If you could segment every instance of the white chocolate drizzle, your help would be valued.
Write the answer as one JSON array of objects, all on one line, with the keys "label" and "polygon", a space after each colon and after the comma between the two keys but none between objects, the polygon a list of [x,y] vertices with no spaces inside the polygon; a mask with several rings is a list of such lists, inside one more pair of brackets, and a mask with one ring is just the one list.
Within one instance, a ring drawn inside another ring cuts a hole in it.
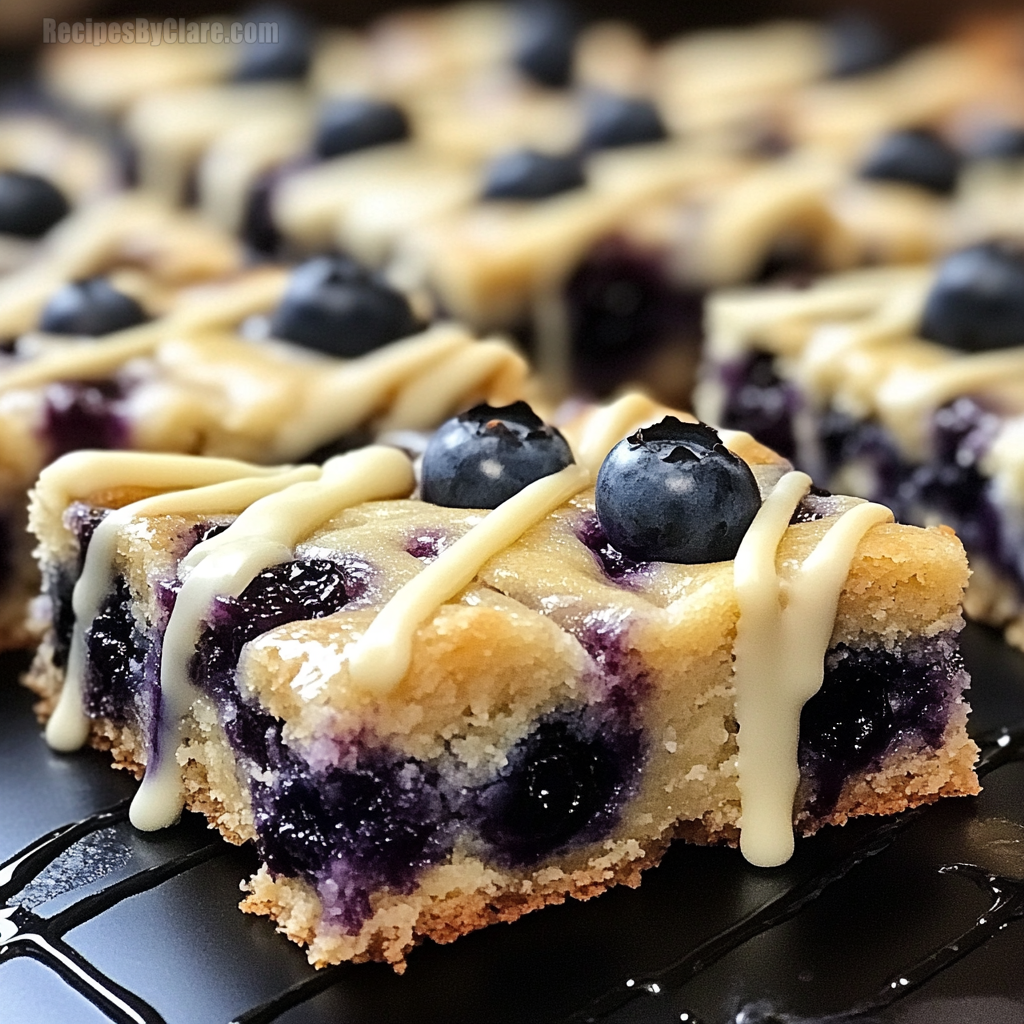
[{"label": "white chocolate drizzle", "polygon": [[812,483],[806,473],[787,473],[765,500],[741,544],[734,562],[734,581],[740,612],[734,649],[739,781],[741,797],[740,847],[744,857],[756,866],[771,867],[786,863],[794,851],[793,804],[799,783],[798,748],[801,709],[822,686],[825,656],[833,631],[839,598],[859,542],[873,525],[892,521],[892,513],[884,506],[868,503],[857,504],[836,521],[788,582],[781,580],[776,567],[777,550],[794,512]]},{"label": "white chocolate drizzle", "polygon": [[161,756],[148,769],[129,811],[132,823],[142,830],[155,830],[172,824],[179,817],[184,801],[181,773],[173,755],[180,742],[182,724],[197,694],[189,679],[189,664],[196,647],[204,620],[217,597],[238,597],[262,570],[292,559],[295,545],[315,528],[344,509],[368,501],[404,497],[412,491],[415,482],[410,460],[398,449],[372,446],[327,461],[318,480],[308,478],[260,498],[246,507],[226,531],[196,546],[179,566],[184,578],[164,635],[160,680],[161,703]]}]

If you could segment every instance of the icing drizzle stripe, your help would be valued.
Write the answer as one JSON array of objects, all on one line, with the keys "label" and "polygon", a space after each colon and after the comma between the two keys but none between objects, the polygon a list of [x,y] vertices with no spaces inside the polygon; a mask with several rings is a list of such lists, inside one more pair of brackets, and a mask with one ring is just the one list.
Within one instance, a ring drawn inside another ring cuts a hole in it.
[{"label": "icing drizzle stripe", "polygon": [[786,863],[794,852],[793,805],[799,781],[797,752],[801,709],[823,684],[824,658],[833,632],[839,597],[860,539],[873,525],[892,521],[892,513],[882,506],[865,502],[849,510],[836,521],[786,585],[776,570],[777,551],[792,515],[812,483],[805,473],[794,472],[786,474],[767,498],[743,540],[734,562],[734,580],[740,612],[734,649],[734,670],[739,753],[739,786],[742,803],[740,849],[746,859],[757,866],[772,867]]}]

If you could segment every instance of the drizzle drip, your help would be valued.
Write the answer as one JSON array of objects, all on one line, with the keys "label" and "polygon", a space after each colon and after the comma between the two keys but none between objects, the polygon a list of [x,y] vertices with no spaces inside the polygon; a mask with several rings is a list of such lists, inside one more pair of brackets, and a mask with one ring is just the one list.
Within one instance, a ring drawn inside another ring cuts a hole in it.
[{"label": "drizzle drip", "polygon": [[797,755],[801,709],[822,685],[825,654],[833,631],[838,600],[859,541],[872,526],[892,520],[892,513],[881,505],[859,504],[838,519],[783,590],[776,568],[777,549],[795,511],[811,486],[810,478],[801,472],[784,475],[766,500],[740,545],[734,564],[734,578],[740,613],[734,650],[739,756],[739,785],[742,805],[740,847],[745,858],[759,867],[775,867],[788,861],[794,850],[792,822],[794,799],[800,779]]}]

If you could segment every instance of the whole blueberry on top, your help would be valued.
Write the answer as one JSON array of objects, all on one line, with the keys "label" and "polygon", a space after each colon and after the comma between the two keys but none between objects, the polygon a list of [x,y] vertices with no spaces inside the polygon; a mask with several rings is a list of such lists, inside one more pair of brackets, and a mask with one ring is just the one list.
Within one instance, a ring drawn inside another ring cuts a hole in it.
[{"label": "whole blueberry on top", "polygon": [[538,479],[558,472],[574,462],[573,454],[561,433],[538,418],[527,403],[520,401],[502,408],[481,404],[445,422],[431,438],[424,453],[421,472],[421,493],[423,500],[446,507],[493,509]]},{"label": "whole blueberry on top", "polygon": [[583,186],[585,182],[581,161],[574,155],[552,155],[529,149],[522,149],[506,153],[494,159],[486,170],[482,199],[502,199],[531,200],[542,199]]},{"label": "whole blueberry on top", "polygon": [[860,11],[845,11],[830,19],[827,37],[829,74],[836,78],[853,76],[877,69],[891,62],[896,55],[897,49],[892,39],[886,31],[874,18]]},{"label": "whole blueberry on top", "polygon": [[858,170],[862,179],[907,183],[943,196],[955,190],[961,160],[957,153],[937,135],[927,129],[907,129],[893,132],[882,139],[869,154]]},{"label": "whole blueberry on top", "polygon": [[573,67],[573,49],[578,27],[578,19],[575,12],[567,5],[556,0],[527,0],[516,5],[516,43],[513,57],[516,67],[526,76],[541,85],[552,88],[564,88],[571,82]]},{"label": "whole blueberry on top", "polygon": [[590,150],[620,147],[660,141],[666,138],[668,133],[657,107],[649,99],[604,92],[596,92],[587,103],[585,126],[582,143],[583,149]]},{"label": "whole blueberry on top", "polygon": [[272,336],[348,359],[360,356],[387,343],[415,333],[419,326],[406,297],[386,283],[382,278],[344,256],[320,256],[299,265],[292,273],[285,293],[271,320]]},{"label": "whole blueberry on top", "polygon": [[100,336],[141,324],[148,319],[140,304],[133,298],[114,288],[105,277],[95,277],[70,283],[58,289],[51,297],[43,309],[39,323],[40,330],[50,333],[68,335]]},{"label": "whole blueberry on top", "polygon": [[945,345],[967,351],[979,351],[1024,345],[1024,250],[1008,242],[987,242],[953,253],[942,261],[925,305],[921,326],[922,336]]},{"label": "whole blueberry on top", "polygon": [[998,125],[979,132],[969,145],[968,155],[975,160],[1014,160],[1024,157],[1024,127],[1015,125]]},{"label": "whole blueberry on top", "polygon": [[410,126],[403,109],[389,102],[362,97],[337,99],[326,104],[321,112],[314,142],[314,153],[321,158],[328,158],[407,139],[410,134]]},{"label": "whole blueberry on top", "polygon": [[284,6],[269,4],[248,9],[239,19],[246,23],[255,23],[259,30],[255,41],[244,43],[234,75],[235,81],[251,81],[297,79],[304,77],[309,68],[313,38],[312,25],[302,14]]},{"label": "whole blueberry on top", "polygon": [[13,170],[0,171],[0,232],[28,238],[36,238],[42,235],[68,214],[70,209],[67,199],[50,181],[37,175]]},{"label": "whole blueberry on top", "polygon": [[596,486],[596,512],[611,545],[637,561],[662,561],[692,564],[731,560],[761,504],[758,486],[748,465],[724,446],[716,430],[702,423],[686,423],[668,415],[660,423],[637,431],[612,449],[599,470]]}]

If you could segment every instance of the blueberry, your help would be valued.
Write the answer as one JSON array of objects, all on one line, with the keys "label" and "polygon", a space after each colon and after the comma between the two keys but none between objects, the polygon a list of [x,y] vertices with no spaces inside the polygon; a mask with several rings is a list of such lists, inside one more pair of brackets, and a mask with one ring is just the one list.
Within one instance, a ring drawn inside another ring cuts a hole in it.
[{"label": "blueberry", "polygon": [[1024,127],[1007,125],[991,126],[977,135],[971,142],[968,155],[974,160],[1015,160],[1024,157]]},{"label": "blueberry", "polygon": [[253,81],[303,78],[309,69],[313,38],[312,26],[303,15],[286,7],[270,4],[250,9],[239,19],[246,23],[256,23],[265,35],[254,42],[244,44],[233,78],[237,81]]},{"label": "blueberry", "polygon": [[81,335],[96,337],[125,329],[145,322],[148,318],[139,303],[131,297],[115,289],[106,278],[96,277],[70,283],[57,290],[51,297],[42,311],[39,324],[40,330],[50,333],[66,335]]},{"label": "blueberry", "polygon": [[392,288],[380,277],[343,256],[320,256],[303,263],[293,271],[286,292],[272,319],[271,328],[273,336],[344,358],[358,357],[387,343],[415,333],[419,327],[406,297]]},{"label": "blueberry", "polygon": [[35,238],[41,236],[69,213],[70,207],[66,198],[51,182],[37,175],[11,170],[0,172],[0,232],[28,238]]},{"label": "blueberry", "polygon": [[334,157],[377,146],[404,140],[410,136],[410,126],[405,113],[393,103],[366,98],[345,98],[328,102],[321,112],[314,144],[315,154],[322,158]]},{"label": "blueberry", "polygon": [[534,481],[557,472],[575,462],[569,447],[559,430],[543,423],[526,403],[520,401],[508,406],[496,408],[483,404],[445,422],[429,441],[423,457],[421,488],[423,500],[442,506],[460,508],[495,508]]},{"label": "blueberry", "polygon": [[896,55],[897,49],[892,39],[885,30],[875,19],[861,11],[846,11],[832,18],[828,27],[829,74],[836,78],[853,76],[877,69],[891,62]]},{"label": "blueberry", "polygon": [[639,737],[634,733],[620,734],[605,721],[603,729],[591,728],[571,718],[554,715],[540,721],[536,729],[509,751],[506,766],[481,794],[480,836],[490,845],[497,860],[510,865],[531,865],[572,843],[598,840],[611,828],[634,776],[639,760]]},{"label": "blueberry", "polygon": [[571,155],[555,155],[542,153],[531,149],[520,149],[503,154],[492,161],[486,172],[482,198],[494,200],[501,199],[531,200],[542,199],[583,186],[585,182],[582,165],[578,157]]},{"label": "blueberry", "polygon": [[565,4],[548,0],[529,0],[517,5],[516,14],[517,27],[514,63],[523,74],[537,83],[552,88],[564,88],[571,82],[573,67],[573,50],[579,21],[574,11]]},{"label": "blueberry", "polygon": [[936,342],[966,351],[979,351],[1024,345],[1024,250],[1010,243],[997,241],[979,244],[952,254],[943,260],[925,304],[920,334]]},{"label": "blueberry", "polygon": [[925,129],[907,129],[893,132],[882,139],[869,154],[859,169],[859,176],[863,179],[900,182],[916,186],[939,195],[948,195],[955,189],[960,162],[958,154],[933,132]]},{"label": "blueberry", "polygon": [[657,107],[648,99],[598,91],[587,104],[586,121],[582,144],[584,149],[591,150],[621,147],[659,141],[665,139],[668,133]]},{"label": "blueberry", "polygon": [[760,506],[759,489],[747,464],[723,445],[717,432],[706,424],[690,424],[669,416],[656,425],[641,429],[615,446],[602,464],[596,484],[596,510],[602,528],[614,547],[636,561],[664,561],[691,564],[734,559],[739,544]]}]

